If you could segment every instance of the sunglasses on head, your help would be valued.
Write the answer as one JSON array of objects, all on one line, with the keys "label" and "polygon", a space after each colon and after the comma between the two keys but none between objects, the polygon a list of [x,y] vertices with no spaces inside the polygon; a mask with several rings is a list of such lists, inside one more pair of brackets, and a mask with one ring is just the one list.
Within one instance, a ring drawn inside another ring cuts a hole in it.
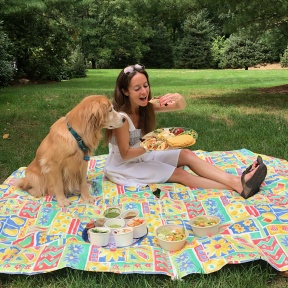
[{"label": "sunglasses on head", "polygon": [[137,64],[129,66],[124,69],[124,74],[128,75],[129,74],[135,71],[141,71],[145,69],[145,66],[141,64]]}]

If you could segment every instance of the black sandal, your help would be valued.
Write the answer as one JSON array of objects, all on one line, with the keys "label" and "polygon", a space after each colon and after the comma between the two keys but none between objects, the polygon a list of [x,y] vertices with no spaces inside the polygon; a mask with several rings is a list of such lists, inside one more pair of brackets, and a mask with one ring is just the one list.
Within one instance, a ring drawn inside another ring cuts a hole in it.
[{"label": "black sandal", "polygon": [[258,168],[254,175],[246,182],[245,183],[244,176],[252,171],[252,165],[249,166],[243,173],[241,177],[242,187],[243,185],[243,190],[241,194],[240,195],[244,198],[246,199],[254,195],[259,191],[260,187],[260,186],[264,180],[267,174],[267,166],[264,164],[261,156],[257,156],[257,166]]}]

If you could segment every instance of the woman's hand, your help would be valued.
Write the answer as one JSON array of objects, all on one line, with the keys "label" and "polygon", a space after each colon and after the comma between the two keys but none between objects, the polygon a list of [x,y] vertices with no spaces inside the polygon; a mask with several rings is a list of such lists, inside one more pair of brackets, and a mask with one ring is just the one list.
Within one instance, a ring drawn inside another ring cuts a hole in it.
[{"label": "woman's hand", "polygon": [[181,95],[178,93],[169,93],[158,98],[158,103],[155,103],[154,106],[155,111],[160,112],[172,111],[181,110],[185,108],[186,106],[186,102],[182,95]]}]

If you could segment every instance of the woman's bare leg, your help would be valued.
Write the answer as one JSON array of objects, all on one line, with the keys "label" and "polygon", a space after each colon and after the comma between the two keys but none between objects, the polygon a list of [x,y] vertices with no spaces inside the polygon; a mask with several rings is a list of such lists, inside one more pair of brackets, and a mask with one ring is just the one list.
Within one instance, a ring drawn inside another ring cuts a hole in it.
[{"label": "woman's bare leg", "polygon": [[[241,176],[236,176],[232,175],[201,159],[192,151],[187,149],[183,149],[180,153],[178,162],[178,166],[187,165],[198,177],[182,169],[176,168],[174,172],[168,181],[171,182],[175,182],[183,184],[183,185],[195,188],[214,189],[223,189],[234,190],[241,194],[243,189],[241,181]],[[258,168],[256,162],[252,166],[253,171],[244,176],[245,181],[248,181],[254,174]]]}]

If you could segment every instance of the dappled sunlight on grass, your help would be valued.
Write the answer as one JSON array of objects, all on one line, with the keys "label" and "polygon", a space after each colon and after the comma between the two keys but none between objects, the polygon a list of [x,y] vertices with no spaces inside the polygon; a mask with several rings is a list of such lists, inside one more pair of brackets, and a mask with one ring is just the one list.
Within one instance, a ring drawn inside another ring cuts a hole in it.
[{"label": "dappled sunlight on grass", "polygon": [[[288,69],[270,70],[265,71],[255,70],[251,71],[237,70],[188,70],[146,69],[149,73],[152,92],[154,96],[174,92],[180,93],[187,99],[187,108],[182,112],[164,113],[158,115],[158,127],[187,126],[196,130],[200,134],[197,142],[192,148],[210,151],[217,150],[229,150],[241,148],[246,148],[256,152],[286,159],[288,158],[285,135],[288,135],[287,124],[288,107],[287,94],[281,94],[265,93],[261,88],[287,84],[288,74]],[[103,94],[111,98],[114,88],[119,69],[103,69],[99,70],[88,70],[87,77],[63,82],[47,84],[31,84],[9,87],[1,90],[0,113],[0,130],[2,135],[8,133],[10,138],[2,141],[0,148],[0,180],[4,180],[14,171],[20,167],[28,165],[33,158],[37,148],[41,141],[47,134],[51,125],[75,106],[83,97],[94,94]],[[94,155],[104,154],[108,152],[108,147],[100,145]]]},{"label": "dappled sunlight on grass", "polygon": [[[251,71],[237,70],[158,70],[148,69],[152,87],[152,94],[156,96],[171,92],[179,92],[186,98],[187,106],[185,110],[158,114],[158,127],[184,126],[194,129],[198,132],[199,137],[195,145],[190,148],[194,150],[221,151],[234,150],[245,148],[257,153],[288,159],[287,139],[288,131],[288,107],[287,94],[267,93],[259,88],[287,84],[288,70]],[[94,94],[103,94],[111,98],[119,69],[104,70],[88,70],[88,77],[57,83],[34,85],[36,84],[5,88],[0,91],[0,130],[2,134],[9,133],[9,139],[1,139],[0,152],[0,182],[4,181],[11,173],[20,167],[26,166],[31,162],[40,143],[47,134],[51,125],[75,106],[83,97]],[[251,287],[255,288],[272,287],[287,287],[287,281],[283,278],[278,277],[275,269],[262,260],[244,265],[227,265],[217,272],[208,275],[198,274],[189,275],[181,281],[174,281],[163,275],[117,275],[110,273],[96,273],[67,269],[44,274],[30,276],[20,275],[2,275],[0,282],[0,287],[103,287],[180,287]],[[108,153],[108,147],[101,144],[93,154],[99,155]]]}]

